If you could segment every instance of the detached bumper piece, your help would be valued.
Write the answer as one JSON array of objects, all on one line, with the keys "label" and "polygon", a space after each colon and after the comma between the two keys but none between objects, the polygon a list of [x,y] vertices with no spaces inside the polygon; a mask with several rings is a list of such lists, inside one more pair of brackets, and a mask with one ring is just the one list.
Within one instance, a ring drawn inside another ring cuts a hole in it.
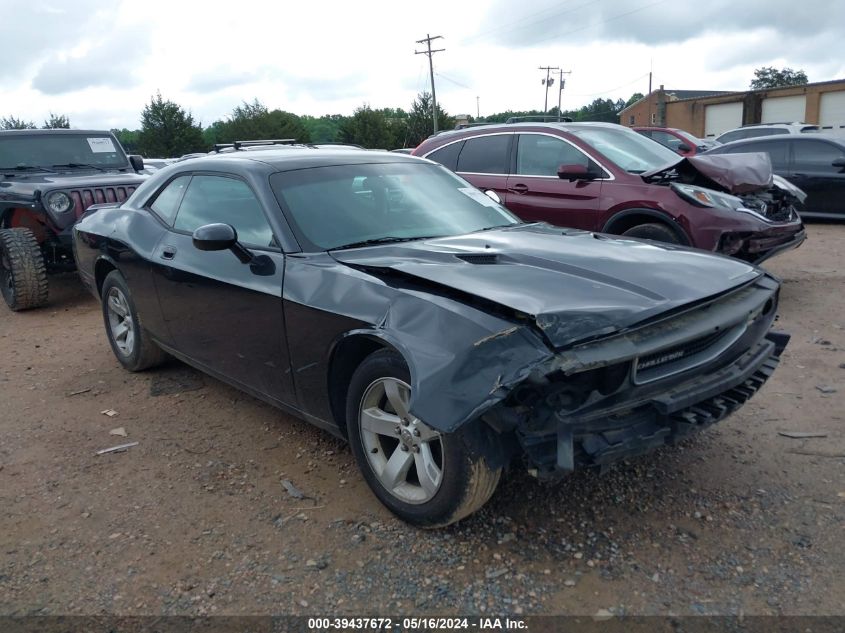
[{"label": "detached bumper piece", "polygon": [[751,398],[771,376],[779,363],[779,358],[789,339],[787,334],[770,332],[758,345],[730,365],[715,372],[684,383],[644,403],[635,403],[625,412],[609,412],[607,417],[600,419],[591,414],[591,423],[575,419],[562,421],[556,436],[522,437],[523,446],[540,479],[555,479],[576,468],[594,466],[604,468],[617,461],[646,453],[666,444],[675,444],[694,432],[705,428],[727,417]]}]

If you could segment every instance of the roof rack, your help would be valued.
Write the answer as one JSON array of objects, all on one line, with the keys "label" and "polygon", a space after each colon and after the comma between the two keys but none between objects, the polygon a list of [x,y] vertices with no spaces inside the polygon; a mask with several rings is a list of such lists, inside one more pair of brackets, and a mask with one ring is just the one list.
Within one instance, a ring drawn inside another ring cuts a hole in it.
[{"label": "roof rack", "polygon": [[569,117],[559,117],[556,115],[531,115],[527,116],[523,116],[509,117],[504,123],[509,124],[520,122],[564,122],[568,123],[573,122],[573,119]]},{"label": "roof rack", "polygon": [[486,126],[491,125],[496,125],[499,123],[487,122],[475,122],[471,123],[461,123],[456,125],[453,129],[455,130],[459,130],[474,127]]},{"label": "roof rack", "polygon": [[246,147],[276,145],[288,145],[297,143],[296,139],[288,138],[290,139],[273,139],[259,140],[235,141],[232,143],[218,143],[214,144],[214,152],[218,153],[223,149],[233,149],[236,151]]}]

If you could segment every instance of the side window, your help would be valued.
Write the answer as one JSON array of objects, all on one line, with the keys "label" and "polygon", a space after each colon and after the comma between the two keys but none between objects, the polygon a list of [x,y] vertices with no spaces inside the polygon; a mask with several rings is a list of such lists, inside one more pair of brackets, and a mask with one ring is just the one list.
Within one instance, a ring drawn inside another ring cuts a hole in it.
[{"label": "side window", "polygon": [[232,225],[237,231],[239,240],[246,244],[259,247],[273,247],[277,246],[270,227],[258,201],[249,187],[243,182],[235,178],[205,175],[195,175],[191,181],[183,197],[174,225],[175,229],[190,232],[203,225],[213,223],[226,223]]},{"label": "side window", "polygon": [[537,134],[520,134],[518,142],[516,173],[522,175],[548,176],[557,177],[558,168],[562,165],[582,165],[589,168],[590,160],[584,153],[568,143],[556,137]]},{"label": "side window", "polygon": [[682,143],[680,139],[668,133],[660,131],[656,131],[652,138],[667,147],[676,152]]},{"label": "side window", "polygon": [[719,136],[719,142],[726,143],[734,141],[739,139],[746,138],[746,134],[742,131],[733,131]]},{"label": "side window", "polygon": [[461,172],[499,174],[507,174],[508,152],[512,135],[508,134],[499,134],[468,139],[464,144],[459,156],[456,171]]},{"label": "side window", "polygon": [[787,141],[778,141],[769,142],[753,142],[744,144],[735,151],[740,152],[760,152],[769,154],[772,165],[774,171],[786,171],[788,167],[788,155],[789,145]]},{"label": "side window", "polygon": [[835,146],[821,141],[804,141],[800,142],[795,142],[793,147],[794,155],[794,170],[797,171],[805,170],[814,172],[833,173],[838,173],[841,168],[833,167],[832,162],[837,159],[843,158],[843,152]]},{"label": "side window", "polygon": [[436,161],[452,171],[456,171],[457,167],[458,157],[464,144],[463,142],[459,141],[441,148],[427,155],[427,158]]},{"label": "side window", "polygon": [[152,210],[168,224],[172,224],[179,204],[183,196],[191,176],[186,175],[177,177],[161,190],[149,206]]}]

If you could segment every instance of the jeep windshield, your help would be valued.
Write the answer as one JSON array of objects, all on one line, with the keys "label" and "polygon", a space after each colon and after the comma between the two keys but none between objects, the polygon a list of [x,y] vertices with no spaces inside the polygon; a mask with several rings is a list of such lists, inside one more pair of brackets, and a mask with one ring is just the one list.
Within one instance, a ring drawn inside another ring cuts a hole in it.
[{"label": "jeep windshield", "polygon": [[639,174],[650,171],[679,162],[683,158],[675,152],[632,130],[623,128],[596,127],[572,129],[569,131],[604,155],[622,169],[633,174]]},{"label": "jeep windshield", "polygon": [[298,239],[305,249],[314,250],[361,247],[394,242],[459,235],[491,228],[515,225],[520,222],[511,213],[470,184],[441,166],[416,162],[352,164],[309,168],[274,174],[270,179],[273,190],[288,215]]},{"label": "jeep windshield", "polygon": [[47,171],[53,171],[57,169],[116,169],[129,169],[128,160],[122,149],[110,135],[93,133],[67,134],[32,133],[28,134],[0,135],[0,170],[17,171],[40,169]]}]

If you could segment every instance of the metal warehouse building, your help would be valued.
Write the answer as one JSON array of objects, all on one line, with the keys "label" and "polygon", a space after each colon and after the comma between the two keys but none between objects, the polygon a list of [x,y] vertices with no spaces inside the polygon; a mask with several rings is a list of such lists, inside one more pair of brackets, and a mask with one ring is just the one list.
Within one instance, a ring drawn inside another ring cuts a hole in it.
[{"label": "metal warehouse building", "polygon": [[731,92],[672,90],[661,87],[620,112],[620,124],[628,126],[657,126],[683,129],[701,138],[714,137],[730,129],[752,123],[801,122],[816,124],[825,132],[845,135],[845,79],[803,85],[744,92]]}]

